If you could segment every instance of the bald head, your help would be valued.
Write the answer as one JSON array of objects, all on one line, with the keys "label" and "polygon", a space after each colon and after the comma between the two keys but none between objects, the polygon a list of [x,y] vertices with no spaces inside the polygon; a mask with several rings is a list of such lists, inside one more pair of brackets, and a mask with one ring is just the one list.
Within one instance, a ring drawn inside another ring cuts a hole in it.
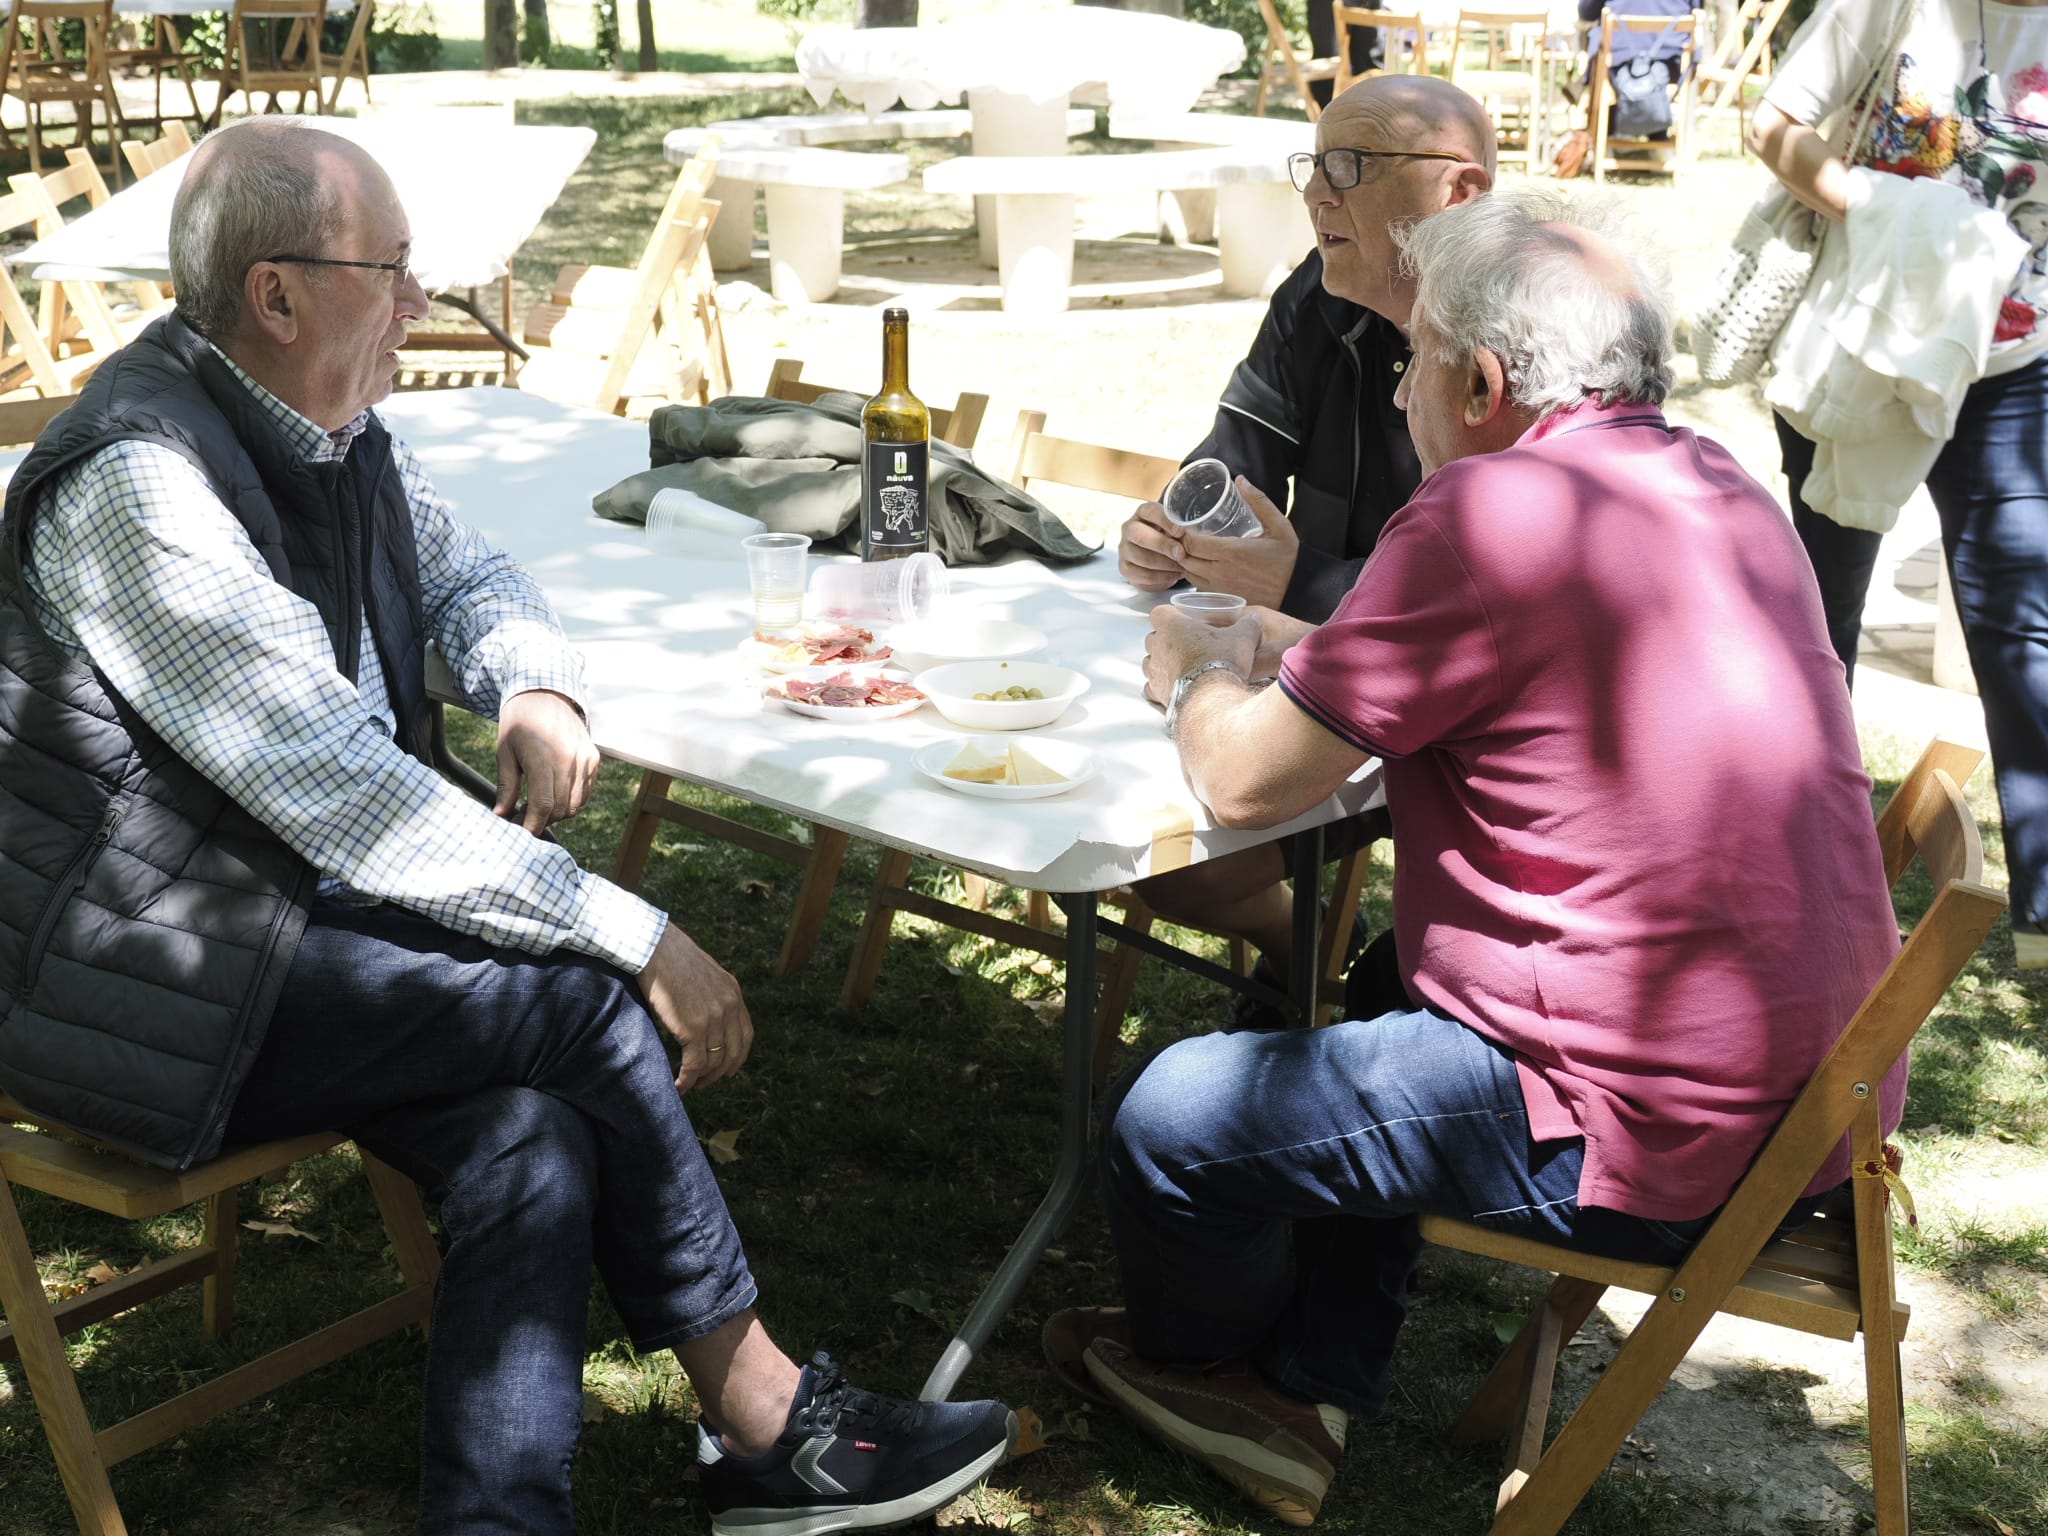
[{"label": "bald head", "polygon": [[1581,205],[1559,193],[1529,190],[1495,195],[1454,208],[1398,233],[1403,259],[1417,285],[1410,340],[1458,366],[1484,350],[1499,358],[1510,401],[1537,420],[1596,395],[1603,403],[1660,404],[1671,388],[1671,329],[1665,305],[1642,265],[1608,231],[1617,216],[1598,205]]},{"label": "bald head", "polygon": [[1359,81],[1333,100],[1325,113],[1358,114],[1370,125],[1384,131],[1385,144],[1453,152],[1485,168],[1490,179],[1496,170],[1497,134],[1482,104],[1459,87],[1433,76],[1387,74]]},{"label": "bald head", "polygon": [[234,337],[242,322],[242,283],[251,265],[280,254],[316,253],[326,249],[367,192],[390,187],[381,168],[357,144],[289,117],[275,116],[243,120],[207,136],[195,150],[172,210],[169,262],[179,311],[193,328],[219,343]]}]

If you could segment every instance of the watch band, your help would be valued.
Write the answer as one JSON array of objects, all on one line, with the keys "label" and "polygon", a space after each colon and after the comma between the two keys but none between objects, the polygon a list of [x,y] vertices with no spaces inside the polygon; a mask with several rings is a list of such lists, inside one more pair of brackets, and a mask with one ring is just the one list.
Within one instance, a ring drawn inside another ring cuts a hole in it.
[{"label": "watch band", "polygon": [[1165,729],[1170,739],[1175,736],[1180,712],[1186,699],[1198,681],[1206,675],[1220,670],[1228,672],[1241,683],[1245,681],[1232,662],[1218,659],[1203,663],[1187,671],[1177,679],[1168,701],[1165,713]]}]

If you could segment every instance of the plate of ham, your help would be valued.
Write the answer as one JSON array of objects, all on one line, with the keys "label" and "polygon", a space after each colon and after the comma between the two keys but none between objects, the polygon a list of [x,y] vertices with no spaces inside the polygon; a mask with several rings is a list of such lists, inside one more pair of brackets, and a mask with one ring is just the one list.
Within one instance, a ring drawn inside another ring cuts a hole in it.
[{"label": "plate of ham", "polygon": [[926,695],[907,681],[849,671],[822,678],[785,677],[768,686],[763,693],[796,714],[840,723],[887,720],[911,713],[926,703]]},{"label": "plate of ham", "polygon": [[878,644],[872,631],[850,625],[806,624],[783,634],[754,633],[742,646],[742,651],[763,670],[773,673],[787,673],[805,669],[878,670],[888,663],[892,654],[891,646]]}]

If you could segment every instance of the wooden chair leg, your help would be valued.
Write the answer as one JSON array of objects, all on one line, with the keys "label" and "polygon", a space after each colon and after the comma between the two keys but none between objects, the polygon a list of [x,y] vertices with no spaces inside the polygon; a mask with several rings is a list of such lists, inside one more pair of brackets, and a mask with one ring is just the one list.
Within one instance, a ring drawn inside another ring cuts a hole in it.
[{"label": "wooden chair leg", "polygon": [[1027,923],[1034,928],[1051,931],[1051,905],[1048,893],[1038,890],[1032,890],[1027,893]]},{"label": "wooden chair leg", "polygon": [[0,1174],[0,1307],[12,1328],[28,1384],[82,1536],[127,1536],[127,1529],[120,1512],[56,1322],[50,1310],[8,1181]]},{"label": "wooden chair leg", "polygon": [[432,1286],[437,1283],[441,1267],[441,1256],[416,1185],[411,1178],[359,1147],[359,1155],[404,1279],[409,1286]]},{"label": "wooden chair leg", "polygon": [[1538,1340],[1533,1321],[1541,1311],[1556,1315],[1560,1347],[1578,1331],[1606,1289],[1603,1284],[1558,1276],[1537,1309],[1473,1395],[1451,1435],[1455,1444],[1472,1444],[1499,1438],[1514,1427],[1516,1410],[1531,1350]]},{"label": "wooden chair leg", "polygon": [[655,809],[665,801],[673,778],[648,770],[643,773],[634,801],[613,873],[614,883],[629,891],[637,892],[644,875],[654,835],[663,820]]},{"label": "wooden chair leg", "polygon": [[204,1241],[213,1251],[212,1268],[202,1282],[202,1321],[207,1337],[218,1341],[226,1337],[233,1327],[235,1303],[235,1272],[237,1260],[239,1199],[240,1187],[236,1186],[216,1193],[205,1201],[203,1231]]},{"label": "wooden chair leg", "polygon": [[1547,1296],[1525,1322],[1523,1333],[1531,1337],[1523,1352],[1519,1409],[1506,1445],[1504,1476],[1497,1493],[1496,1514],[1518,1494],[1542,1456],[1555,1371],[1565,1337],[1560,1310]]},{"label": "wooden chair leg", "polygon": [[[1117,944],[1101,967],[1102,982],[1096,1018],[1092,1081],[1099,1090],[1107,1081],[1111,1058],[1122,1028],[1144,954],[1133,946]],[[1156,914],[1135,895],[1126,905],[1123,919],[1126,925],[1149,936],[1156,921]]]},{"label": "wooden chair leg", "polygon": [[828,913],[830,901],[850,838],[846,832],[814,824],[810,856],[802,868],[793,911],[778,961],[778,974],[789,975],[803,967],[814,952]]},{"label": "wooden chair leg", "polygon": [[962,877],[963,905],[977,911],[984,911],[988,909],[992,884],[985,876],[971,872],[965,872]]},{"label": "wooden chair leg", "polygon": [[1880,1177],[1863,1175],[1864,1168],[1883,1165],[1883,1141],[1874,1097],[1858,1116],[1852,1129],[1854,1215],[1874,1498],[1879,1536],[1907,1536],[1909,1512],[1902,1371],[1896,1322],[1892,1234],[1888,1192]]},{"label": "wooden chair leg", "polygon": [[1318,1002],[1313,1021],[1320,1027],[1330,1023],[1340,1004],[1344,961],[1356,921],[1357,909],[1368,868],[1369,845],[1345,856],[1340,862],[1322,934],[1318,973],[1320,980]]},{"label": "wooden chair leg", "polygon": [[890,934],[895,910],[892,893],[906,887],[912,856],[906,851],[890,848],[883,851],[876,881],[841,996],[841,1006],[850,1009],[862,1007],[872,994]]}]

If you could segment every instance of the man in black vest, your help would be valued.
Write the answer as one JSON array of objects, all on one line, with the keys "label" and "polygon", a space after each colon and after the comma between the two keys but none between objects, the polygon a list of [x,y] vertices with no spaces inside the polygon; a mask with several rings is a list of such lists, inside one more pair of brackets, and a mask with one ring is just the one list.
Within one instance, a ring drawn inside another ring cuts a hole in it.
[{"label": "man in black vest", "polygon": [[[1485,194],[1492,184],[1497,139],[1483,107],[1464,91],[1435,78],[1395,75],[1361,81],[1331,103],[1317,124],[1317,160],[1294,168],[1317,237],[1317,251],[1278,288],[1253,344],[1225,387],[1210,435],[1188,457],[1221,459],[1232,470],[1261,521],[1262,537],[1250,540],[1182,532],[1155,502],[1142,504],[1120,530],[1119,570],[1137,590],[1161,592],[1185,580],[1200,590],[1222,590],[1315,624],[1327,619],[1354,583],[1386,522],[1410,498],[1421,478],[1404,416],[1392,399],[1410,355],[1403,331],[1413,302],[1413,279],[1402,274],[1389,228]],[[1290,904],[1281,849],[1276,843],[1148,881],[1140,889],[1156,910],[1180,922],[1241,935],[1261,950],[1263,978],[1277,985],[1291,952]],[[1383,816],[1372,814],[1330,829],[1326,843],[1333,856],[1386,834]]]},{"label": "man in black vest", "polygon": [[[1005,1456],[1012,1422],[1001,1404],[899,1405],[848,1386],[825,1354],[800,1368],[765,1333],[741,1246],[678,1094],[740,1066],[754,1033],[735,980],[659,911],[580,868],[540,831],[583,805],[598,764],[578,699],[581,667],[528,576],[451,517],[414,457],[369,408],[391,390],[406,329],[428,302],[409,269],[410,227],[388,177],[354,144],[290,119],[256,119],[213,135],[195,152],[172,214],[171,266],[179,307],[99,369],[75,406],[52,424],[11,484],[0,573],[0,837],[0,982],[11,1002],[0,1035],[0,1087],[34,1110],[174,1167],[233,1143],[338,1126],[437,1193],[447,1240],[426,1387],[421,1530],[569,1533],[590,1266],[601,1272],[638,1350],[672,1349],[703,1402],[699,1478],[717,1528],[775,1533],[892,1524],[943,1505]],[[422,656],[431,639],[473,706],[500,719],[499,788],[494,813],[434,773]],[[670,1069],[659,1030],[680,1043],[681,1071]]]}]

